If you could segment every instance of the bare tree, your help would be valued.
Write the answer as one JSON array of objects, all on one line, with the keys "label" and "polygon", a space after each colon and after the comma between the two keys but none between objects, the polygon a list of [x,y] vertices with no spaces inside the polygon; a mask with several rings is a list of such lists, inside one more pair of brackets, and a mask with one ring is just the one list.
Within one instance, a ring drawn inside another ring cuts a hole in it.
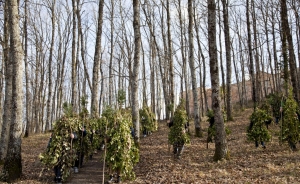
[{"label": "bare tree", "polygon": [[226,80],[226,110],[227,118],[228,120],[232,120],[232,114],[231,95],[231,73],[232,75],[231,68],[231,54],[230,31],[229,27],[228,10],[228,0],[222,0],[223,8],[223,12],[224,30],[225,41],[226,57]]},{"label": "bare tree", "polygon": [[140,131],[139,113],[138,88],[138,79],[140,63],[140,55],[141,43],[140,22],[140,4],[139,0],[133,0],[133,19],[134,39],[135,48],[134,51],[133,72],[131,80],[132,98],[132,120],[135,127],[136,136],[135,138],[138,145],[139,147]]},{"label": "bare tree", "polygon": [[10,44],[11,60],[8,61],[13,64],[8,67],[12,67],[12,91],[7,91],[11,97],[9,100],[11,113],[8,114],[11,116],[9,137],[7,153],[4,164],[3,169],[6,174],[7,172],[7,182],[11,182],[21,177],[22,171],[21,145],[21,138],[23,118],[23,88],[22,84],[23,70],[23,52],[20,37],[19,19],[18,8],[18,4],[17,0],[10,0],[8,5],[10,32]]},{"label": "bare tree", "polygon": [[196,79],[196,69],[194,65],[195,61],[194,56],[194,37],[193,33],[194,29],[194,14],[193,9],[194,11],[193,4],[193,0],[188,0],[188,10],[189,24],[188,28],[189,40],[189,62],[191,74],[192,82],[193,99],[194,107],[194,119],[195,129],[195,133],[197,137],[202,137],[202,130],[200,122],[199,111],[198,97],[198,93]]},{"label": "bare tree", "polygon": [[254,71],[253,55],[252,50],[252,41],[251,36],[250,13],[249,0],[246,0],[246,10],[247,28],[247,34],[248,36],[247,41],[248,45],[249,59],[250,63],[249,64],[249,72],[251,77],[252,87],[252,99],[254,103],[254,109],[256,109],[257,103],[256,83],[256,79]]},{"label": "bare tree", "polygon": [[103,12],[104,0],[100,0],[99,3],[98,16],[97,29],[96,42],[94,58],[93,75],[93,79],[92,89],[91,94],[92,92],[91,101],[91,111],[90,111],[92,116],[95,117],[99,115],[99,73],[101,62],[101,38],[102,32],[103,16]]},{"label": "bare tree", "polygon": [[72,73],[71,80],[72,96],[71,100],[71,104],[74,112],[76,113],[78,110],[77,104],[78,105],[79,105],[77,102],[77,94],[78,96],[77,85],[78,80],[77,77],[77,64],[78,66],[76,55],[76,47],[77,39],[76,30],[77,25],[76,20],[76,15],[77,9],[76,0],[72,0],[72,6],[73,14],[72,12],[73,17],[72,22],[73,20],[72,35],[72,64],[71,68],[72,70],[71,75]]},{"label": "bare tree", "polygon": [[[297,80],[296,69],[297,68],[295,60],[295,55],[294,51],[293,40],[290,29],[288,19],[287,13],[287,9],[286,0],[282,0],[280,1],[281,5],[281,12],[282,32],[282,37],[286,37],[286,40],[288,44],[288,48],[289,54],[288,61],[290,68],[289,66],[290,71],[290,75],[293,88],[293,92],[295,100],[299,103],[299,92]],[[287,43],[282,43],[283,45]],[[284,40],[283,38],[283,42],[285,42]]]},{"label": "bare tree", "polygon": [[8,28],[9,22],[8,3],[4,3],[4,27],[3,52],[4,59],[5,65],[5,96],[4,105],[6,108],[4,109],[2,121],[3,122],[2,127],[0,143],[1,144],[0,151],[0,160],[3,161],[5,157],[6,159],[8,145],[10,128],[10,124],[12,115],[11,116],[12,110],[12,106],[11,102],[12,96],[12,80],[13,68],[12,63],[9,59],[9,26]]},{"label": "bare tree", "polygon": [[215,150],[214,159],[215,161],[227,158],[227,145],[225,129],[224,123],[223,116],[221,112],[220,98],[219,89],[219,71],[217,55],[216,36],[216,5],[215,0],[208,0],[208,36],[209,49],[210,71],[211,75],[212,97],[212,108],[214,112],[215,125],[216,129],[215,144]]},{"label": "bare tree", "polygon": [[51,107],[52,89],[52,75],[53,77],[52,68],[52,62],[54,45],[55,33],[55,24],[56,20],[55,15],[55,10],[56,0],[52,0],[50,5],[50,2],[48,2],[50,7],[51,17],[52,28],[51,35],[51,40],[49,57],[48,70],[48,91],[47,104],[47,108],[46,123],[45,130],[50,130],[51,126]]}]

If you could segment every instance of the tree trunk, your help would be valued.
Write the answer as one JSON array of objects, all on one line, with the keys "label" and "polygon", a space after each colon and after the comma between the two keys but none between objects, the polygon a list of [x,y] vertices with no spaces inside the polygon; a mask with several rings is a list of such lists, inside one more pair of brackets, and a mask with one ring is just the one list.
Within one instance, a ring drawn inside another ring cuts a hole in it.
[{"label": "tree trunk", "polygon": [[5,108],[3,114],[3,119],[2,117],[3,122],[2,127],[0,143],[0,162],[4,161],[5,157],[6,159],[8,145],[9,137],[10,127],[12,108],[11,99],[12,101],[12,80],[13,68],[11,60],[9,57],[9,44],[8,46],[9,40],[9,31],[7,30],[11,29],[8,27],[9,23],[8,3],[4,3],[4,30],[3,53],[5,65],[5,97],[4,104]]},{"label": "tree trunk", "polygon": [[173,117],[175,105],[174,100],[175,99],[174,92],[174,75],[173,58],[172,40],[171,33],[171,29],[170,20],[171,22],[170,13],[169,0],[167,0],[167,29],[168,47],[168,52],[169,70],[169,78],[170,86],[169,93],[170,97],[169,100],[170,100],[168,105],[171,105],[169,106],[171,113],[171,117]]},{"label": "tree trunk", "polygon": [[134,39],[135,48],[134,51],[134,55],[133,72],[131,85],[132,85],[132,113],[132,120],[135,127],[135,129],[136,135],[135,140],[139,148],[140,136],[140,131],[139,112],[139,108],[138,89],[139,85],[138,84],[138,78],[140,66],[140,57],[141,43],[140,22],[140,4],[139,0],[133,0],[133,19]]},{"label": "tree trunk", "polygon": [[77,98],[77,92],[78,94],[77,87],[77,67],[76,50],[76,44],[77,40],[76,35],[76,14],[77,11],[76,0],[72,0],[72,4],[73,12],[72,11],[73,19],[72,37],[72,62],[71,71],[72,69],[71,84],[72,91],[71,94],[72,94],[71,103],[73,109],[73,113],[77,113],[78,109]]},{"label": "tree trunk", "polygon": [[47,106],[46,125],[45,129],[46,131],[51,129],[51,107],[52,89],[52,61],[54,45],[55,31],[55,8],[56,0],[53,0],[50,8],[51,12],[51,20],[52,24],[51,41],[49,57],[48,70],[48,80],[49,80],[48,85],[48,89]]},{"label": "tree trunk", "polygon": [[208,0],[208,37],[209,49],[210,71],[211,75],[212,97],[212,108],[214,112],[215,124],[216,129],[215,142],[215,149],[214,160],[217,161],[222,159],[227,158],[227,145],[225,129],[223,117],[221,111],[220,99],[219,88],[219,71],[217,55],[216,34],[216,5],[215,0]]},{"label": "tree trunk", "polygon": [[[256,97],[256,101],[258,104],[261,100],[262,93],[261,88],[262,90],[261,81],[261,74],[259,58],[258,43],[257,35],[256,20],[256,15],[254,3],[254,0],[251,0],[252,14],[252,24],[253,28],[254,42],[254,46],[253,51],[254,49],[255,51],[255,56],[254,54],[255,62],[255,82],[256,82],[255,87],[256,93],[255,91]],[[252,50],[250,51],[251,53],[252,51]]]},{"label": "tree trunk", "polygon": [[192,82],[193,99],[194,107],[194,119],[195,129],[195,133],[197,137],[202,137],[202,128],[200,122],[199,111],[198,98],[198,94],[197,85],[195,68],[194,63],[195,62],[194,55],[194,37],[193,33],[194,23],[193,18],[194,14],[193,10],[193,0],[188,0],[188,10],[189,24],[188,28],[189,38],[189,62],[191,74]]},{"label": "tree trunk", "polygon": [[254,71],[254,65],[253,61],[252,46],[251,31],[251,27],[249,11],[250,11],[249,4],[249,0],[246,0],[246,10],[247,28],[247,33],[248,37],[247,40],[248,44],[249,60],[250,60],[249,73],[251,77],[252,87],[252,100],[254,104],[254,109],[256,109],[257,103],[256,83],[256,79]]},{"label": "tree trunk", "polygon": [[286,0],[282,0],[280,1],[281,5],[281,12],[282,30],[282,34],[287,37],[286,38],[288,43],[288,48],[289,54],[288,61],[290,68],[289,66],[290,71],[290,75],[292,84],[294,97],[298,104],[299,104],[299,96],[297,78],[296,72],[297,66],[296,66],[294,49],[293,44],[293,40],[290,29],[288,20],[287,9]]},{"label": "tree trunk", "polygon": [[103,16],[103,12],[104,0],[100,0],[99,3],[98,16],[97,29],[96,42],[94,58],[93,75],[93,80],[92,89],[91,94],[92,92],[91,101],[91,111],[90,109],[91,115],[92,117],[96,117],[99,116],[99,72],[101,65],[101,38],[102,32]]},{"label": "tree trunk", "polygon": [[23,119],[23,88],[22,84],[23,70],[22,66],[23,60],[23,52],[20,37],[19,23],[18,6],[17,0],[11,0],[9,6],[10,32],[11,55],[12,59],[9,61],[13,63],[11,66],[13,68],[12,79],[12,91],[7,93],[12,93],[12,98],[10,99],[11,109],[12,110],[11,114],[10,128],[8,149],[3,168],[4,172],[7,173],[7,182],[12,182],[21,177],[22,172],[21,145],[21,138]]},{"label": "tree trunk", "polygon": [[[220,60],[219,64],[220,62],[221,73],[222,83],[221,88],[222,88],[220,96],[223,101],[223,105],[225,108],[226,110],[226,93],[225,76],[223,64],[223,53],[222,46],[223,48],[222,41],[222,35],[221,26],[220,26],[219,27],[219,54]],[[219,0],[218,2],[218,20],[219,25],[222,25],[221,24],[221,13],[220,8],[219,4],[220,6]]]},{"label": "tree trunk", "polygon": [[232,114],[231,95],[231,78],[232,74],[231,63],[231,50],[230,45],[231,47],[230,38],[229,20],[228,17],[228,1],[224,0],[222,0],[223,8],[223,12],[224,30],[225,41],[226,59],[226,69],[227,73],[226,78],[226,108],[227,120],[231,121],[232,120],[233,120]]}]

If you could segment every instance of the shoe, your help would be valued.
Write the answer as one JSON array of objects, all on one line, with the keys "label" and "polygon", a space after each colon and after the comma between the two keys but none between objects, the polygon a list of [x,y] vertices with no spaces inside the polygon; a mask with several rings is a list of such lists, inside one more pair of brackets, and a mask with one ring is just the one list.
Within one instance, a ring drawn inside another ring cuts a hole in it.
[{"label": "shoe", "polygon": [[117,183],[121,183],[121,178],[122,177],[118,176],[117,181]]},{"label": "shoe", "polygon": [[74,167],[74,173],[78,173],[79,172],[77,167]]},{"label": "shoe", "polygon": [[110,179],[109,179],[108,183],[114,183],[114,180],[113,175],[110,175]]},{"label": "shoe", "polygon": [[266,146],[264,145],[261,147],[264,149],[266,149]]},{"label": "shoe", "polygon": [[55,183],[58,184],[62,184],[62,178],[60,177],[55,177]]}]

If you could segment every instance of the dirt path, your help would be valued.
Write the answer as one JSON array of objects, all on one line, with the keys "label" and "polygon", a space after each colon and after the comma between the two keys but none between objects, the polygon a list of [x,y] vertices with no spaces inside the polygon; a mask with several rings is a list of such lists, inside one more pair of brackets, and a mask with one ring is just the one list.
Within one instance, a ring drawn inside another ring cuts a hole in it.
[{"label": "dirt path", "polygon": [[94,184],[98,183],[96,184],[102,183],[103,177],[103,163],[101,158],[102,158],[103,151],[99,151],[93,155],[93,158],[84,163],[82,168],[79,168],[79,173],[72,173],[71,177],[64,183],[69,184],[83,184],[85,183]]}]

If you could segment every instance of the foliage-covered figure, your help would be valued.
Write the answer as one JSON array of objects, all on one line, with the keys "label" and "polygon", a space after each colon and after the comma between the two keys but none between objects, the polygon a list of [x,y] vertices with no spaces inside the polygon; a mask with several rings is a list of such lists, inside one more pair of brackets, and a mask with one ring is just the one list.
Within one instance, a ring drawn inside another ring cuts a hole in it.
[{"label": "foliage-covered figure", "polygon": [[213,138],[215,135],[215,131],[214,118],[214,114],[213,110],[208,110],[206,114],[206,115],[208,118],[209,125],[208,129],[207,142],[207,147],[208,149],[208,144],[209,142],[213,142]]},{"label": "foliage-covered figure", "polygon": [[268,120],[265,121],[265,123],[268,130],[268,126],[272,123],[272,114],[271,116],[272,112],[272,109],[270,105],[267,103],[265,102],[261,104],[260,107],[261,110],[265,111],[265,114],[266,112],[269,117]]},{"label": "foliage-covered figure", "polygon": [[107,143],[106,150],[107,148],[106,161],[109,165],[110,175],[110,181],[111,183],[114,179],[116,173],[117,181],[119,182],[122,180],[130,179],[129,180],[135,179],[135,174],[133,170],[134,165],[139,161],[139,152],[135,145],[133,138],[131,135],[130,128],[131,120],[130,116],[120,114],[120,111],[111,111],[110,109],[110,113],[105,112],[104,114],[107,116],[108,123],[107,138]]},{"label": "foliage-covered figure", "polygon": [[271,107],[272,107],[272,111],[273,115],[275,118],[275,123],[278,124],[281,116],[280,108],[281,106],[282,95],[278,93],[274,93],[269,95],[268,94],[267,100]]},{"label": "foliage-covered figure", "polygon": [[260,144],[261,142],[263,148],[266,148],[264,142],[266,142],[270,140],[271,136],[266,126],[266,122],[273,118],[264,110],[257,108],[252,114],[250,118],[250,124],[247,129],[247,134],[248,140],[256,142],[255,143],[256,147],[258,147],[260,141]]},{"label": "foliage-covered figure", "polygon": [[[207,147],[208,149],[208,144],[209,142],[213,142],[214,136],[215,138],[216,130],[215,126],[214,111],[212,110],[208,110],[206,114],[207,118],[208,117],[207,121],[208,119],[209,125],[207,135]],[[230,134],[231,132],[226,126],[225,129],[226,134]],[[224,119],[226,119],[226,114],[225,112],[223,113]]]},{"label": "foliage-covered figure", "polygon": [[40,159],[49,169],[53,167],[56,175],[55,182],[61,182],[61,180],[65,180],[70,174],[70,169],[74,163],[77,158],[75,148],[74,150],[73,138],[75,139],[79,137],[75,132],[79,127],[79,121],[78,117],[63,117],[54,124],[53,128],[53,132],[48,145],[46,152],[40,154]]},{"label": "foliage-covered figure", "polygon": [[170,123],[170,131],[168,137],[169,143],[173,145],[173,149],[174,157],[180,159],[182,152],[186,143],[190,143],[190,139],[186,131],[185,127],[188,121],[188,119],[186,111],[183,104],[181,102],[177,108],[176,108],[173,119]]},{"label": "foliage-covered figure", "polygon": [[155,118],[155,116],[151,111],[149,107],[144,107],[142,110],[141,108],[139,112],[140,116],[140,121],[142,125],[142,130],[144,137],[150,134],[158,128],[157,122]]},{"label": "foliage-covered figure", "polygon": [[292,90],[289,90],[289,94],[283,106],[283,110],[282,115],[283,113],[282,128],[280,138],[281,141],[287,141],[292,151],[296,151],[297,150],[296,145],[296,143],[300,141],[300,125],[298,117],[299,112],[298,111],[298,107],[297,103],[294,99],[292,94]]}]

